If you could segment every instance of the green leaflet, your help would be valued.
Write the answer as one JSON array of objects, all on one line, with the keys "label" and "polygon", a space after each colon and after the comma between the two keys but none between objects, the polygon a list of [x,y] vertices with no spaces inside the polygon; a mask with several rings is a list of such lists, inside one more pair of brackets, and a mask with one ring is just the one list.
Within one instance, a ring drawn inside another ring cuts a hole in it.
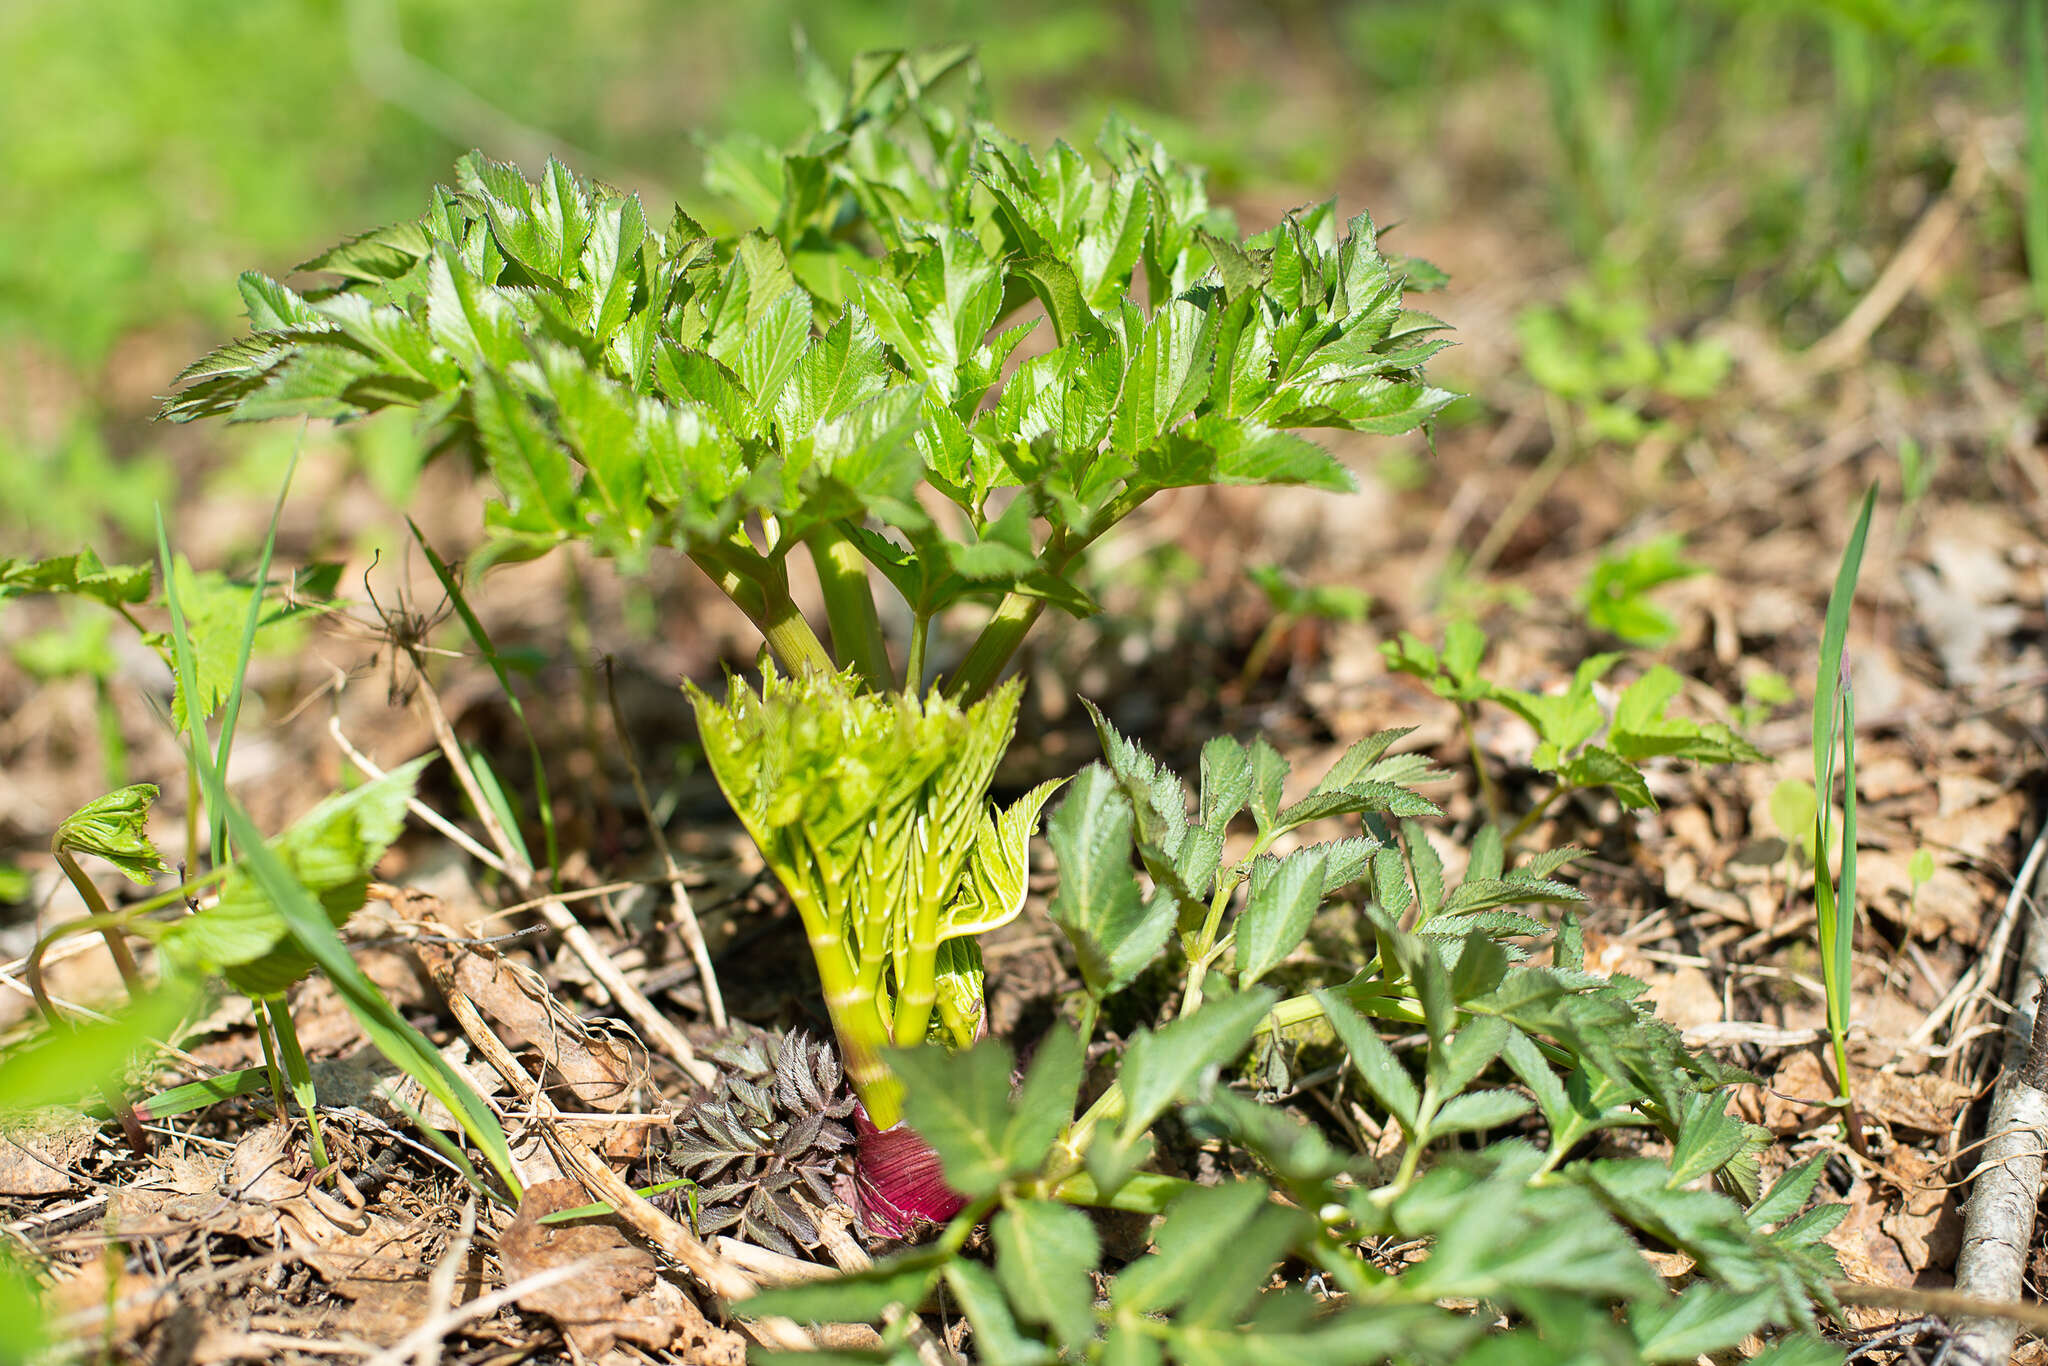
[{"label": "green leaflet", "polygon": [[1043,807],[1067,780],[1055,779],[1038,784],[1010,807],[983,816],[958,899],[948,908],[942,932],[948,939],[984,933],[1009,922],[1023,910],[1028,876],[1028,846]]},{"label": "green leaflet", "polygon": [[[318,899],[330,922],[337,927],[362,906],[370,870],[401,831],[417,777],[433,756],[422,756],[359,788],[325,800],[268,845],[299,885]],[[195,974],[220,973],[238,990],[253,996],[276,995],[311,970],[315,960],[293,942],[288,922],[243,861],[226,877],[216,903],[180,920],[154,927],[140,921],[132,928],[152,935],[166,959]]]},{"label": "green leaflet", "polygon": [[148,564],[106,566],[89,547],[68,555],[36,561],[0,555],[0,603],[12,597],[34,594],[73,594],[95,599],[110,606],[145,602],[153,574]]},{"label": "green leaflet", "polygon": [[52,846],[108,860],[133,882],[148,886],[166,865],[147,834],[147,815],[160,790],[153,784],[136,784],[93,799],[60,823]]}]

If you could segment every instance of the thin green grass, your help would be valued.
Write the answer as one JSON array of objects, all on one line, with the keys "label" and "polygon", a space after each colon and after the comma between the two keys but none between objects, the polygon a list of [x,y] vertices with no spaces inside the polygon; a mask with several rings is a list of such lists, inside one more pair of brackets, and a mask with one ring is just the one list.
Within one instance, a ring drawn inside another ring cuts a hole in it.
[{"label": "thin green grass", "polygon": [[[279,522],[302,451],[307,423],[302,421],[266,532],[239,644],[232,684],[225,699],[216,750],[215,767],[226,776],[244,696],[244,682],[262,617]],[[223,813],[210,809],[211,851],[216,862],[224,864],[233,862]],[[186,720],[194,744],[204,743],[204,719],[194,712],[194,694],[187,694]],[[171,574],[167,562],[164,574],[167,598],[171,590]]]},{"label": "thin green grass", "polygon": [[[560,862],[551,798],[540,747],[501,656],[463,594],[458,580],[424,537],[416,523],[410,517],[406,521],[463,624],[493,672],[513,714],[526,739],[533,771],[534,796],[542,831],[548,869],[559,870]],[[505,828],[512,838],[519,839],[516,825],[508,823]],[[486,791],[498,790],[494,774]],[[498,811],[501,821],[509,813]]]},{"label": "thin green grass", "polygon": [[[224,775],[203,743],[189,735],[188,758],[211,811],[219,812],[235,846],[243,850],[250,873],[286,923],[296,944],[316,961],[377,1049],[414,1079],[455,1117],[502,1183],[503,1191],[475,1183],[491,1199],[517,1201],[522,1189],[513,1168],[505,1132],[485,1102],[426,1039],[398,1014],[355,962],[319,903],[296,882],[281,857],[267,845],[247,814],[228,796]],[[193,643],[170,568],[173,563],[161,509],[157,518],[158,553],[163,568],[178,682],[188,696],[197,696],[197,673]],[[421,1134],[460,1166],[468,1168],[467,1158],[432,1126],[422,1124]]]},{"label": "thin green grass", "polygon": [[[1836,1067],[1839,1100],[1854,1138],[1858,1131],[1845,1046],[1851,1013],[1850,984],[1856,915],[1856,864],[1857,830],[1854,698],[1850,668],[1844,652],[1846,631],[1876,496],[1874,484],[1866,493],[1857,522],[1846,547],[1828,603],[1816,680],[1812,733],[1816,802],[1814,847],[1816,916],[1827,1008],[1827,1022]],[[1844,785],[1839,874],[1830,851],[1830,807],[1838,772]]]},{"label": "thin green grass", "polygon": [[2044,322],[2048,324],[2048,5],[2041,0],[2024,0],[2018,7],[2023,64],[2026,126],[2025,158],[2026,182],[2022,224],[2028,266],[2036,304]]}]

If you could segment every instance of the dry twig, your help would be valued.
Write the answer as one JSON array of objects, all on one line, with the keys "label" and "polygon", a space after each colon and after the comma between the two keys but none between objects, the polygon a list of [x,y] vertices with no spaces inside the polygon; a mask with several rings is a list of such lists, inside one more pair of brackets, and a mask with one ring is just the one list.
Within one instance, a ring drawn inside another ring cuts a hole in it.
[{"label": "dry twig", "polygon": [[[452,1016],[483,1060],[501,1076],[516,1095],[539,1119],[541,1133],[564,1173],[583,1183],[595,1198],[609,1204],[632,1229],[684,1269],[710,1294],[727,1303],[743,1299],[758,1289],[755,1281],[637,1193],[595,1153],[554,1119],[556,1107],[486,1023],[456,981],[450,951],[425,955],[430,974],[448,1002]],[[816,1346],[808,1335],[787,1319],[767,1317],[745,1321],[744,1326],[763,1346],[788,1350],[806,1350]]]},{"label": "dry twig", "polygon": [[623,973],[567,907],[541,887],[533,869],[498,822],[477,781],[434,689],[424,683],[416,693],[439,745],[495,847],[509,877],[523,897],[539,897],[539,913],[652,1046],[660,1049],[700,1086],[709,1086],[716,1081],[716,1068],[698,1058],[688,1040]]},{"label": "dry twig", "polygon": [[[2048,1022],[2039,1011],[2043,986],[2048,982],[2048,931],[2037,914],[2029,920],[2023,954],[2024,979],[2008,1024],[2005,1065],[1995,1093],[1982,1155],[1973,1177],[1962,1244],[1954,1270],[1957,1293],[1993,1301],[2017,1301],[2022,1289],[2043,1181],[2044,1138],[2048,1138]],[[2017,1333],[2010,1319],[1972,1315],[1960,1321],[1954,1349],[1958,1361],[1988,1366],[2009,1360]]]},{"label": "dry twig", "polygon": [[712,1026],[722,1031],[729,1027],[722,994],[702,930],[684,882],[652,803],[636,755],[635,748],[618,702],[611,659],[607,657],[604,663],[607,697],[614,728],[638,803],[664,867],[672,897],[678,928],[698,969],[705,1005]]}]

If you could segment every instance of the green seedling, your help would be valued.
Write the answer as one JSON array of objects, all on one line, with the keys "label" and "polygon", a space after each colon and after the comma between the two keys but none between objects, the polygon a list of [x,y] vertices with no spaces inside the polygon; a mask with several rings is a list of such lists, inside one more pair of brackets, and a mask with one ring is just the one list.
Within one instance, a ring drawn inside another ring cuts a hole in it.
[{"label": "green seedling", "polygon": [[1925,848],[1919,848],[1908,858],[1907,869],[1909,881],[1909,892],[1908,911],[1909,921],[1917,919],[1917,898],[1920,891],[1933,877],[1937,871],[1935,859],[1931,851]]},{"label": "green seedling", "polygon": [[[420,1124],[421,1133],[491,1198],[517,1200],[521,1190],[501,1124],[472,1086],[392,1006],[356,963],[337,934],[338,923],[361,905],[370,869],[402,825],[405,800],[424,760],[393,770],[386,778],[328,800],[274,843],[267,842],[226,790],[224,770],[195,727],[184,735],[193,782],[213,812],[241,858],[210,873],[224,884],[209,921],[204,912],[147,930],[152,923],[136,919],[130,925],[156,937],[165,960],[197,973],[218,974],[265,1001],[271,1024],[291,1028],[280,998],[285,987],[318,966],[375,1047],[451,1113],[489,1163],[504,1192],[495,1191],[477,1175],[464,1154],[431,1126]],[[170,649],[179,686],[187,697],[200,697],[198,657],[174,578],[166,573]],[[314,1133],[311,1085],[294,1037],[284,1050]],[[159,514],[159,560],[168,572],[173,557]],[[249,620],[255,622],[261,576]],[[231,693],[240,691],[239,670]]]},{"label": "green seedling", "polygon": [[112,621],[103,613],[74,611],[63,628],[39,632],[16,642],[11,651],[16,664],[41,683],[68,678],[89,679],[93,685],[105,781],[110,788],[127,786],[127,749],[114,699],[113,681],[119,665],[111,645]]},{"label": "green seedling", "polygon": [[1650,592],[1659,586],[1706,572],[1704,567],[1681,558],[1682,538],[1674,534],[1654,538],[1623,552],[1604,553],[1589,575],[1580,595],[1589,628],[1618,637],[1631,646],[1655,649],[1669,642],[1677,628],[1669,616],[1648,599]]},{"label": "green seedling", "polygon": [[[758,625],[777,671],[758,696],[736,683],[722,704],[694,696],[719,779],[796,900],[815,896],[820,971],[858,944],[865,995],[833,1007],[856,1086],[885,1117],[897,1108],[876,1041],[919,1042],[935,1009],[954,1042],[980,1009],[970,930],[933,940],[933,916],[976,892],[964,844],[937,855],[915,841],[973,827],[1002,744],[985,753],[972,709],[1015,710],[996,685],[1047,605],[1085,616],[1095,603],[1076,575],[1089,548],[1161,490],[1218,483],[1352,488],[1352,475],[1299,429],[1405,433],[1450,401],[1421,371],[1444,341],[1440,322],[1404,306],[1407,282],[1433,273],[1381,254],[1370,218],[1341,223],[1325,202],[1246,239],[1207,199],[1202,174],[1120,119],[1108,123],[1092,157],[1063,142],[1038,153],[987,123],[967,52],[951,50],[863,58],[846,81],[807,66],[819,126],[786,155],[721,150],[712,163],[723,184],[756,186],[764,229],[721,239],[680,211],[658,220],[639,201],[550,163],[538,180],[473,154],[420,218],[361,236],[305,263],[333,283],[303,290],[251,272],[240,282],[252,331],[187,368],[166,417],[357,417],[392,408],[417,412],[427,447],[473,456],[498,487],[474,569],[579,543],[637,570],[668,554],[692,561]],[[919,866],[915,904],[868,908],[867,939],[834,920],[854,904],[843,866],[805,871],[792,851],[821,848],[844,831],[787,826],[786,799],[744,778],[785,758],[749,748],[789,729],[773,718],[799,696],[817,733],[869,734],[885,715],[905,717],[943,810],[887,827],[864,852],[863,877]],[[790,595],[791,563],[806,556],[821,585],[827,632],[817,632]],[[979,631],[956,653],[934,631],[979,608]],[[908,632],[890,640],[876,594],[894,595]]]},{"label": "green seedling", "polygon": [[[1422,826],[1430,805],[1405,785],[1428,775],[1425,759],[1391,754],[1395,731],[1361,741],[1297,803],[1281,802],[1288,766],[1260,742],[1211,741],[1196,791],[1100,720],[1106,760],[1076,777],[1049,823],[1061,866],[1053,913],[1081,961],[1089,1007],[1117,996],[1177,941],[1190,971],[1210,958],[1207,996],[1129,1033],[1110,1086],[1077,1115],[1086,1035],[1055,1026],[1024,1070],[1002,1042],[900,1055],[908,1113],[968,1203],[937,1239],[853,1274],[748,1299],[742,1313],[885,1321],[944,1286],[973,1327],[983,1359],[1196,1362],[1227,1359],[1466,1362],[1475,1350],[1518,1361],[1566,1350],[1599,1359],[1680,1362],[1726,1348],[1768,1322],[1814,1327],[1807,1300],[1835,1270],[1824,1238],[1846,1209],[1803,1211],[1822,1172],[1816,1158],[1763,1189],[1758,1157],[1769,1136],[1727,1113],[1728,1070],[1686,1053],[1674,1032],[1635,1002],[1642,985],[1587,973],[1575,921],[1555,930],[1516,908],[1578,899],[1554,877],[1574,850],[1508,864],[1497,830],[1475,841],[1464,880],[1451,886]],[[1247,1052],[1335,1049],[1360,1106],[1399,1154],[1385,1163],[1242,1092]],[[1207,1185],[1143,1170],[1158,1125],[1169,1119],[1241,1153],[1249,1163]],[[1164,1216],[1144,1253],[1113,1269],[1094,1225],[1073,1202]],[[1628,1229],[1700,1256],[1698,1282],[1676,1292],[1648,1272]],[[1296,955],[1317,923],[1351,926],[1366,939],[1355,969]],[[1668,1157],[1595,1156],[1602,1131],[1638,1125],[1663,1135]],[[1362,820],[1353,837],[1272,854],[1278,832],[1330,817]],[[1389,1277],[1358,1249],[1383,1235],[1420,1239],[1417,1261]],[[1334,1302],[1274,1282],[1276,1263],[1312,1269]],[[1221,835],[1242,821],[1268,850],[1225,863]],[[1824,1359],[1816,1339],[1794,1332],[1780,1348],[1786,1362]],[[970,1231],[986,1219],[994,1265],[962,1254]],[[1459,1296],[1485,1301],[1481,1315],[1444,1307]]]},{"label": "green seedling", "polygon": [[1767,720],[1772,712],[1795,701],[1796,696],[1789,680],[1774,670],[1761,669],[1745,675],[1742,681],[1743,701],[1733,708],[1734,726],[1739,731],[1753,730]]},{"label": "green seedling", "polygon": [[1652,338],[1650,309],[1644,302],[1580,287],[1560,306],[1535,305],[1517,318],[1517,332],[1528,374],[1542,389],[1577,407],[1586,439],[1630,446],[1653,435],[1672,436],[1675,430],[1649,414],[1658,402],[1681,403],[1703,400],[1722,390],[1732,369],[1733,355],[1719,342]]},{"label": "green seedling", "polygon": [[1595,686],[1622,660],[1621,654],[1597,654],[1580,663],[1569,686],[1559,693],[1539,694],[1490,683],[1479,673],[1487,646],[1483,630],[1470,622],[1453,622],[1441,652],[1407,631],[1380,646],[1390,668],[1422,679],[1434,692],[1458,704],[1487,805],[1496,826],[1505,822],[1471,722],[1478,702],[1487,700],[1515,712],[1538,733],[1531,766],[1553,778],[1553,784],[1506,834],[1512,846],[1559,801],[1579,791],[1609,790],[1625,809],[1655,809],[1656,803],[1648,787],[1644,765],[1660,756],[1711,764],[1757,761],[1763,756],[1725,724],[1668,716],[1666,710],[1684,686],[1684,678],[1664,665],[1654,666],[1620,692],[1609,712],[1595,696]]},{"label": "green seedling", "polygon": [[1831,591],[1824,622],[1812,722],[1813,768],[1816,794],[1833,795],[1838,773],[1842,782],[1842,817],[1838,842],[1820,812],[1826,808],[1816,800],[1814,847],[1816,916],[1826,998],[1828,1026],[1837,1074],[1838,1096],[1852,1142],[1862,1143],[1845,1048],[1851,1010],[1851,967],[1857,915],[1856,888],[1857,813],[1854,697],[1849,666],[1844,650],[1850,612],[1876,496],[1875,485],[1866,494]]}]

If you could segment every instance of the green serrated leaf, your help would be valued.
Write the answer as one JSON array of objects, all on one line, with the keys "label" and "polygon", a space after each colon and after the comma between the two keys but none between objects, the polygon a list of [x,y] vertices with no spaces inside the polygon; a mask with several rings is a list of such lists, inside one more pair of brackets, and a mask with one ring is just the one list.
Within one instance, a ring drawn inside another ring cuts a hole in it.
[{"label": "green serrated leaf", "polygon": [[908,1121],[941,1157],[948,1186],[972,1200],[993,1193],[1001,1182],[1017,1170],[1006,1153],[1006,1136],[1011,1118],[1010,1081],[1015,1055],[1000,1041],[986,1040],[969,1049],[949,1053],[944,1050],[920,1048],[895,1050],[889,1060],[909,1089],[904,1104]]},{"label": "green serrated leaf", "polygon": [[1458,1095],[1445,1102],[1430,1120],[1429,1131],[1432,1137],[1465,1132],[1481,1132],[1503,1126],[1519,1118],[1533,1108],[1529,1099],[1513,1092],[1501,1090],[1481,1090]]},{"label": "green serrated leaf", "polygon": [[1411,1076],[1386,1046],[1371,1025],[1338,996],[1325,990],[1314,993],[1334,1031],[1348,1052],[1351,1063],[1372,1096],[1412,1135],[1417,1129],[1422,1098]]},{"label": "green serrated leaf", "polygon": [[[401,831],[417,778],[433,756],[424,756],[388,771],[384,777],[323,801],[265,847],[301,890],[316,899],[332,925],[338,926],[361,907],[369,872]],[[274,996],[310,971],[316,960],[297,943],[287,916],[244,857],[227,877],[215,904],[152,931],[161,953],[196,974],[219,972],[239,990],[253,996]]]},{"label": "green serrated leaf", "polygon": [[1071,1349],[1094,1338],[1094,1287],[1091,1273],[1101,1258],[1100,1245],[1092,1222],[1081,1210],[1041,1199],[1014,1202],[996,1215],[990,1228],[996,1247],[996,1275],[1020,1317],[1051,1329],[1056,1340]]},{"label": "green serrated leaf", "polygon": [[53,847],[97,857],[114,864],[130,881],[149,886],[166,865],[147,834],[147,818],[151,806],[160,793],[155,784],[137,784],[97,797],[61,822],[53,839]]},{"label": "green serrated leaf", "polygon": [[1131,862],[1133,818],[1131,806],[1109,771],[1093,764],[1079,775],[1048,823],[1048,836],[1060,868],[1060,882],[1047,911],[1073,945],[1086,988],[1099,999],[1121,990],[1164,948],[1175,921],[1171,903],[1144,900]]},{"label": "green serrated leaf", "polygon": [[1234,924],[1240,984],[1249,987],[1274,968],[1303,941],[1324,892],[1326,865],[1324,854],[1305,849],[1289,857],[1263,864],[1256,870],[1247,902]]},{"label": "green serrated leaf", "polygon": [[1153,1031],[1140,1030],[1130,1039],[1119,1076],[1126,1101],[1120,1135],[1127,1144],[1146,1131],[1170,1103],[1191,1094],[1199,1080],[1239,1056],[1276,997],[1270,990],[1254,989],[1235,996],[1210,999],[1194,1012]]},{"label": "green serrated leaf", "polygon": [[1003,1154],[1010,1169],[1024,1172],[1040,1167],[1064,1127],[1072,1120],[1083,1073],[1085,1044],[1076,1033],[1057,1025],[1040,1044],[1017,1096],[1013,1114],[1003,1133]]},{"label": "green serrated leaf", "polygon": [[1038,785],[1009,807],[982,820],[957,900],[945,913],[942,937],[984,933],[1009,922],[1023,910],[1029,873],[1028,848],[1042,808],[1067,780],[1054,778]]},{"label": "green serrated leaf", "polygon": [[1229,736],[1215,736],[1205,743],[1201,752],[1199,818],[1203,827],[1219,834],[1243,808],[1251,793],[1252,773],[1249,755],[1241,743]]},{"label": "green serrated leaf", "polygon": [[[957,1257],[947,1262],[944,1271],[945,1281],[974,1329],[974,1338],[978,1356],[992,1366],[1039,1366],[1054,1361],[1058,1355],[1052,1348],[1022,1335],[1010,1304],[1018,1295],[1012,1289],[1006,1299],[1006,1286],[992,1273],[976,1262]],[[913,1350],[911,1360],[918,1360]]]}]

